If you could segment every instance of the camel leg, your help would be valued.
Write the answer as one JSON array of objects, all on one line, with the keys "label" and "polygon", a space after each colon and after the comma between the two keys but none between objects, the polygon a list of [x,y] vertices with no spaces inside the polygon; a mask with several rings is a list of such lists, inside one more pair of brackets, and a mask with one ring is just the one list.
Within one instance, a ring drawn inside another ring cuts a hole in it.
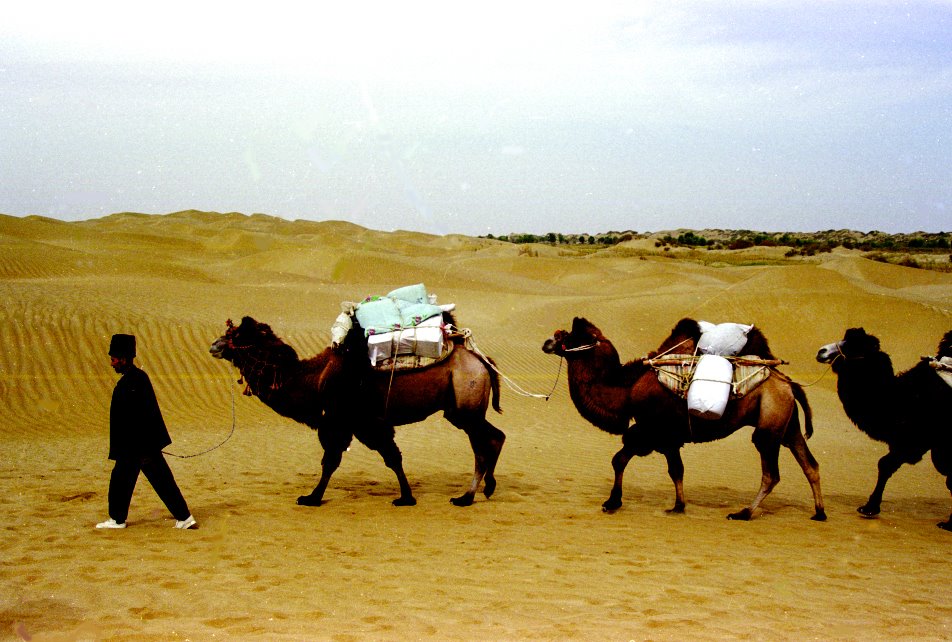
[{"label": "camel leg", "polygon": [[[938,472],[946,477],[946,485],[951,494],[952,492],[952,447],[948,447],[941,445],[932,449],[932,459],[935,467]],[[938,527],[948,531],[952,531],[952,514],[948,520],[937,524]]]},{"label": "camel leg", "polygon": [[750,506],[739,511],[728,515],[728,519],[747,521],[751,519],[754,512],[759,506],[765,497],[770,493],[780,480],[779,465],[779,454],[780,442],[769,432],[763,429],[755,429],[752,440],[761,456],[762,470],[762,478],[760,490]]},{"label": "camel leg", "polygon": [[395,506],[415,506],[416,502],[403,468],[402,454],[395,442],[394,426],[380,425],[372,425],[368,431],[355,431],[355,436],[367,446],[381,455],[386,466],[392,470],[396,476],[400,490],[400,496],[391,503]]},{"label": "camel leg", "polygon": [[489,429],[488,448],[486,462],[486,471],[484,479],[484,485],[483,494],[488,499],[494,494],[497,484],[494,474],[499,457],[506,438],[504,433],[487,422]]},{"label": "camel leg", "polygon": [[301,496],[297,500],[298,505],[311,506],[320,506],[331,476],[341,464],[343,454],[351,442],[351,434],[331,427],[332,424],[325,423],[323,427],[318,429],[318,436],[324,451],[322,459],[322,473],[318,484],[310,494]]},{"label": "camel leg", "polygon": [[323,500],[323,496],[333,473],[339,466],[342,460],[343,450],[326,450],[322,458],[322,473],[318,484],[310,494],[298,497],[297,501],[298,505],[309,506],[321,506]]},{"label": "camel leg", "polygon": [[611,513],[619,509],[622,504],[622,493],[624,472],[630,460],[636,456],[645,456],[653,452],[653,448],[646,443],[642,443],[641,434],[650,434],[650,431],[638,432],[636,425],[626,431],[622,437],[623,447],[612,457],[612,465],[614,472],[614,483],[609,497],[602,505],[603,511]]},{"label": "camel leg", "polygon": [[876,485],[866,504],[857,509],[858,512],[867,517],[872,517],[879,514],[882,498],[886,484],[890,477],[900,468],[903,463],[902,459],[893,451],[889,451],[878,461],[878,476]]},{"label": "camel leg", "polygon": [[815,514],[811,519],[818,521],[826,521],[826,515],[820,485],[819,465],[810,451],[798,424],[793,431],[788,428],[787,439],[783,444],[788,447],[803,471],[810,485],[813,494],[815,506]]},{"label": "camel leg", "polygon": [[667,462],[669,475],[674,484],[676,497],[674,506],[666,512],[673,513],[684,513],[685,509],[685,502],[683,490],[683,483],[684,467],[682,459],[680,455],[680,448],[675,450],[663,452]]},{"label": "camel leg", "polygon": [[603,511],[611,513],[619,509],[622,504],[622,492],[624,471],[629,461],[634,455],[633,449],[629,445],[624,445],[613,457],[611,462],[614,473],[614,479],[613,486],[610,493],[610,497],[604,502],[602,506]]},{"label": "camel leg", "polygon": [[[952,516],[951,514],[949,520],[937,524],[938,527],[948,531],[952,531]],[[952,494],[952,475],[946,477],[946,486]]]},{"label": "camel leg", "polygon": [[397,478],[400,489],[400,496],[391,503],[395,506],[413,506],[417,503],[413,495],[402,465],[402,454],[394,441],[390,442],[377,449],[382,456],[386,466],[394,472]]},{"label": "camel leg", "polygon": [[467,506],[472,505],[480,483],[485,479],[484,492],[485,497],[490,498],[495,490],[497,482],[494,476],[494,471],[505,440],[505,434],[483,418],[477,426],[468,426],[457,418],[453,417],[450,422],[466,432],[469,438],[474,455],[474,473],[469,489],[462,495],[449,500],[456,506]]}]

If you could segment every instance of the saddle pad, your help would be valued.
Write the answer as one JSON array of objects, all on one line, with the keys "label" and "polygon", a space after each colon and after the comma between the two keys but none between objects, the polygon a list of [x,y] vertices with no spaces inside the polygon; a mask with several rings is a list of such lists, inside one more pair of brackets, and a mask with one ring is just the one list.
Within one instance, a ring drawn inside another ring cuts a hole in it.
[{"label": "saddle pad", "polygon": [[[650,365],[656,370],[659,382],[680,397],[686,399],[689,386],[699,357],[692,355],[684,355],[670,354]],[[738,398],[750,393],[770,377],[771,371],[769,366],[756,363],[762,360],[755,356],[743,356],[740,364],[734,362],[734,367],[732,383],[731,398]]]}]

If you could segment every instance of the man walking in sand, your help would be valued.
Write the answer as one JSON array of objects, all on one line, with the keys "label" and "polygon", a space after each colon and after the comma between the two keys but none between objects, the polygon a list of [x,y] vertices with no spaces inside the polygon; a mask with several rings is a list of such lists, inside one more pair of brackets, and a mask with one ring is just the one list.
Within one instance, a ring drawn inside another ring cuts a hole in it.
[{"label": "man walking in sand", "polygon": [[140,472],[144,473],[153,488],[175,518],[175,529],[190,529],[198,525],[192,516],[161,450],[171,443],[151,382],[147,374],[133,363],[136,352],[135,335],[117,334],[112,336],[109,352],[112,368],[121,375],[113,392],[110,410],[110,448],[108,457],[116,462],[111,475],[108,497],[109,520],[97,524],[96,528],[109,529],[125,528],[132,495]]}]

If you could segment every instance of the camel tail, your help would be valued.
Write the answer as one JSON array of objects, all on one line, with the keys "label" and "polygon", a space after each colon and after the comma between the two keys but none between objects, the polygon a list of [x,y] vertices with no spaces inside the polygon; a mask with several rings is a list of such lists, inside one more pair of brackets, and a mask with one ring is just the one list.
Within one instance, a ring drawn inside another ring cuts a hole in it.
[{"label": "camel tail", "polygon": [[492,407],[497,413],[502,414],[500,403],[500,386],[498,370],[494,361],[492,358],[484,355],[479,355],[486,365],[490,378],[492,394]]},{"label": "camel tail", "polygon": [[813,434],[812,410],[807,399],[806,394],[801,385],[791,380],[790,383],[795,398],[802,408],[804,413],[804,427],[806,439],[809,439]]}]

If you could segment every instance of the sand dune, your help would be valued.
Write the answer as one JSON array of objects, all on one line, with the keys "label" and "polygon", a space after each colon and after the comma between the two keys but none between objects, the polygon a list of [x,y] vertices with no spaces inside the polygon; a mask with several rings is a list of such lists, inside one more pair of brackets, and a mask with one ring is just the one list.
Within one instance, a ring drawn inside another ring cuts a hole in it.
[{"label": "sand dune", "polygon": [[[185,212],[166,216],[118,215],[78,223],[0,216],[0,438],[5,538],[1,540],[0,636],[5,639],[536,640],[899,640],[952,638],[952,601],[947,592],[949,534],[934,527],[950,513],[950,495],[928,459],[892,478],[880,518],[863,521],[855,512],[874,484],[876,461],[885,450],[852,427],[836,399],[834,375],[813,359],[817,349],[858,324],[879,337],[897,368],[911,367],[952,325],[952,275],[873,263],[847,251],[799,261],[749,265],[715,264],[643,255],[644,247],[612,248],[581,256],[551,247],[533,252],[492,240],[401,232],[386,234],[339,222],[290,222],[263,216]],[[266,322],[304,357],[324,349],[340,303],[417,282],[458,307],[458,318],[516,386],[553,397],[545,402],[503,388],[503,414],[490,419],[509,436],[499,464],[497,495],[463,510],[447,502],[467,485],[473,459],[466,437],[438,416],[397,431],[418,506],[395,509],[396,482],[375,453],[354,445],[319,508],[298,507],[294,500],[316,484],[321,451],[314,433],[240,394],[236,371],[206,352],[228,320],[249,315]],[[749,503],[760,483],[759,461],[747,428],[718,443],[685,447],[687,514],[667,515],[675,494],[660,455],[632,461],[627,472],[623,510],[608,516],[599,509],[611,485],[610,459],[621,443],[583,421],[570,402],[559,360],[540,351],[544,339],[584,315],[611,337],[624,358],[640,357],[659,343],[680,317],[754,323],[767,334],[787,373],[807,385],[817,430],[809,445],[820,462],[829,522],[814,523],[809,487],[791,455],[781,453],[781,482],[752,523],[728,522],[725,514]],[[196,454],[235,432],[224,446],[199,457],[169,460],[201,528],[179,533],[146,482],[139,482],[127,531],[99,532],[92,526],[106,516],[108,403],[116,379],[105,354],[113,332],[133,332],[140,338],[139,364],[152,376],[178,454]]]}]

